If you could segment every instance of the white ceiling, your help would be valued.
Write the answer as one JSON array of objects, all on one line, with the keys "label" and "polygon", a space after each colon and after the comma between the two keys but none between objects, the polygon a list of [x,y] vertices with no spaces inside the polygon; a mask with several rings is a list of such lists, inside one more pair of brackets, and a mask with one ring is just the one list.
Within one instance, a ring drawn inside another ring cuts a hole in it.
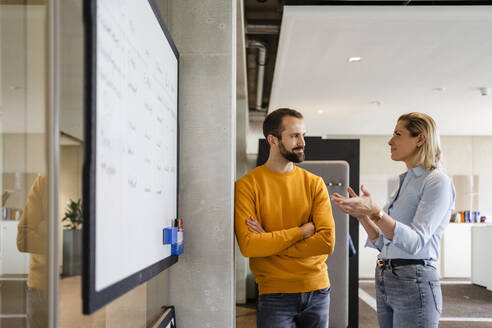
[{"label": "white ceiling", "polygon": [[[492,135],[492,6],[288,6],[284,9],[269,111],[279,107],[291,107],[299,110],[304,114],[308,135],[358,135],[391,134],[399,114],[413,111],[429,113],[436,121],[443,135]],[[481,96],[479,87],[491,87],[490,96]],[[355,56],[363,57],[361,61],[349,63],[348,58]],[[446,88],[437,92],[436,88]],[[372,103],[379,101],[380,105]]]}]

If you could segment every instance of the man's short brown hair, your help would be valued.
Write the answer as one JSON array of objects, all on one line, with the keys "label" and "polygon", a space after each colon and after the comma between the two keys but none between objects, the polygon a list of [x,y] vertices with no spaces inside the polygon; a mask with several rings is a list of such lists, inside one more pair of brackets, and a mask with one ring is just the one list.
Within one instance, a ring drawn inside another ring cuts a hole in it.
[{"label": "man's short brown hair", "polygon": [[280,139],[281,139],[281,134],[284,129],[282,123],[283,117],[288,116],[295,117],[299,119],[303,119],[303,115],[299,112],[293,109],[285,108],[279,108],[269,114],[265,119],[263,123],[263,133],[266,139],[270,134]]}]

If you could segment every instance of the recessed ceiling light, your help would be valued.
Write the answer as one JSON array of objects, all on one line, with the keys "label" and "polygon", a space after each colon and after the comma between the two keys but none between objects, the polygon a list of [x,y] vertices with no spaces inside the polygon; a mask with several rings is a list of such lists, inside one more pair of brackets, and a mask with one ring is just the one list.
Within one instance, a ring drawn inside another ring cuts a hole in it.
[{"label": "recessed ceiling light", "polygon": [[370,102],[372,103],[370,104],[379,106],[383,103],[382,102],[378,100],[374,100]]},{"label": "recessed ceiling light", "polygon": [[438,87],[433,89],[436,91],[441,92],[447,91],[446,90],[446,88],[444,87]]},{"label": "recessed ceiling light", "polygon": [[487,87],[481,87],[483,88],[479,88],[480,92],[482,96],[485,96],[489,95],[490,91],[491,90]]},{"label": "recessed ceiling light", "polygon": [[350,57],[349,59],[348,57],[348,62],[357,62],[362,60],[362,58],[360,57]]},{"label": "recessed ceiling light", "polygon": [[324,112],[324,110],[320,109],[318,110],[317,111],[318,114],[323,114]]}]

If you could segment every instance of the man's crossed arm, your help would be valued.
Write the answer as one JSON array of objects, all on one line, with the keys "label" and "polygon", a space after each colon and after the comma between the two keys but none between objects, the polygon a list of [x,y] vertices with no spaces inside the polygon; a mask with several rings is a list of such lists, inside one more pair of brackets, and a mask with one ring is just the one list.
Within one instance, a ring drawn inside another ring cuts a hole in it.
[{"label": "man's crossed arm", "polygon": [[235,230],[239,246],[243,255],[247,257],[265,257],[275,255],[284,255],[294,257],[304,257],[330,254],[334,251],[335,237],[335,227],[331,209],[331,205],[326,188],[322,179],[320,177],[317,182],[315,194],[313,198],[313,204],[311,213],[312,221],[297,227],[267,232],[253,216],[255,212],[255,205],[256,199],[251,187],[242,182],[236,184],[235,221]]},{"label": "man's crossed arm", "polygon": [[[331,254],[334,248],[334,229],[319,229],[317,232],[313,222],[309,222],[299,227],[303,232],[303,239],[296,242],[290,246],[273,255],[285,255],[293,257],[306,257],[311,256]],[[246,224],[250,232],[254,234],[261,234],[268,233],[255,218],[252,216],[246,220]]]}]

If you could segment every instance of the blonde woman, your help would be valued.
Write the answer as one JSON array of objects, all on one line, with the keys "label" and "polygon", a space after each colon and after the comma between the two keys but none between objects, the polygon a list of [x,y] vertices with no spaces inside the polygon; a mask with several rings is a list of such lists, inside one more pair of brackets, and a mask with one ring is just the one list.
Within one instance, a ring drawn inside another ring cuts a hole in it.
[{"label": "blonde woman", "polygon": [[426,114],[413,112],[399,117],[392,137],[388,143],[391,149],[391,160],[404,162],[408,170],[400,176],[399,188],[393,195],[389,203],[382,209],[373,201],[369,192],[361,185],[362,194],[358,197],[351,188],[347,189],[352,198],[346,198],[336,193],[330,198],[343,211],[357,218],[368,234],[367,247],[372,247],[380,251],[377,262],[375,277],[378,319],[381,328],[394,327],[437,327],[442,310],[442,295],[436,264],[438,259],[440,239],[447,225],[454,206],[455,192],[452,180],[438,168],[441,155],[438,131],[434,120]]}]

